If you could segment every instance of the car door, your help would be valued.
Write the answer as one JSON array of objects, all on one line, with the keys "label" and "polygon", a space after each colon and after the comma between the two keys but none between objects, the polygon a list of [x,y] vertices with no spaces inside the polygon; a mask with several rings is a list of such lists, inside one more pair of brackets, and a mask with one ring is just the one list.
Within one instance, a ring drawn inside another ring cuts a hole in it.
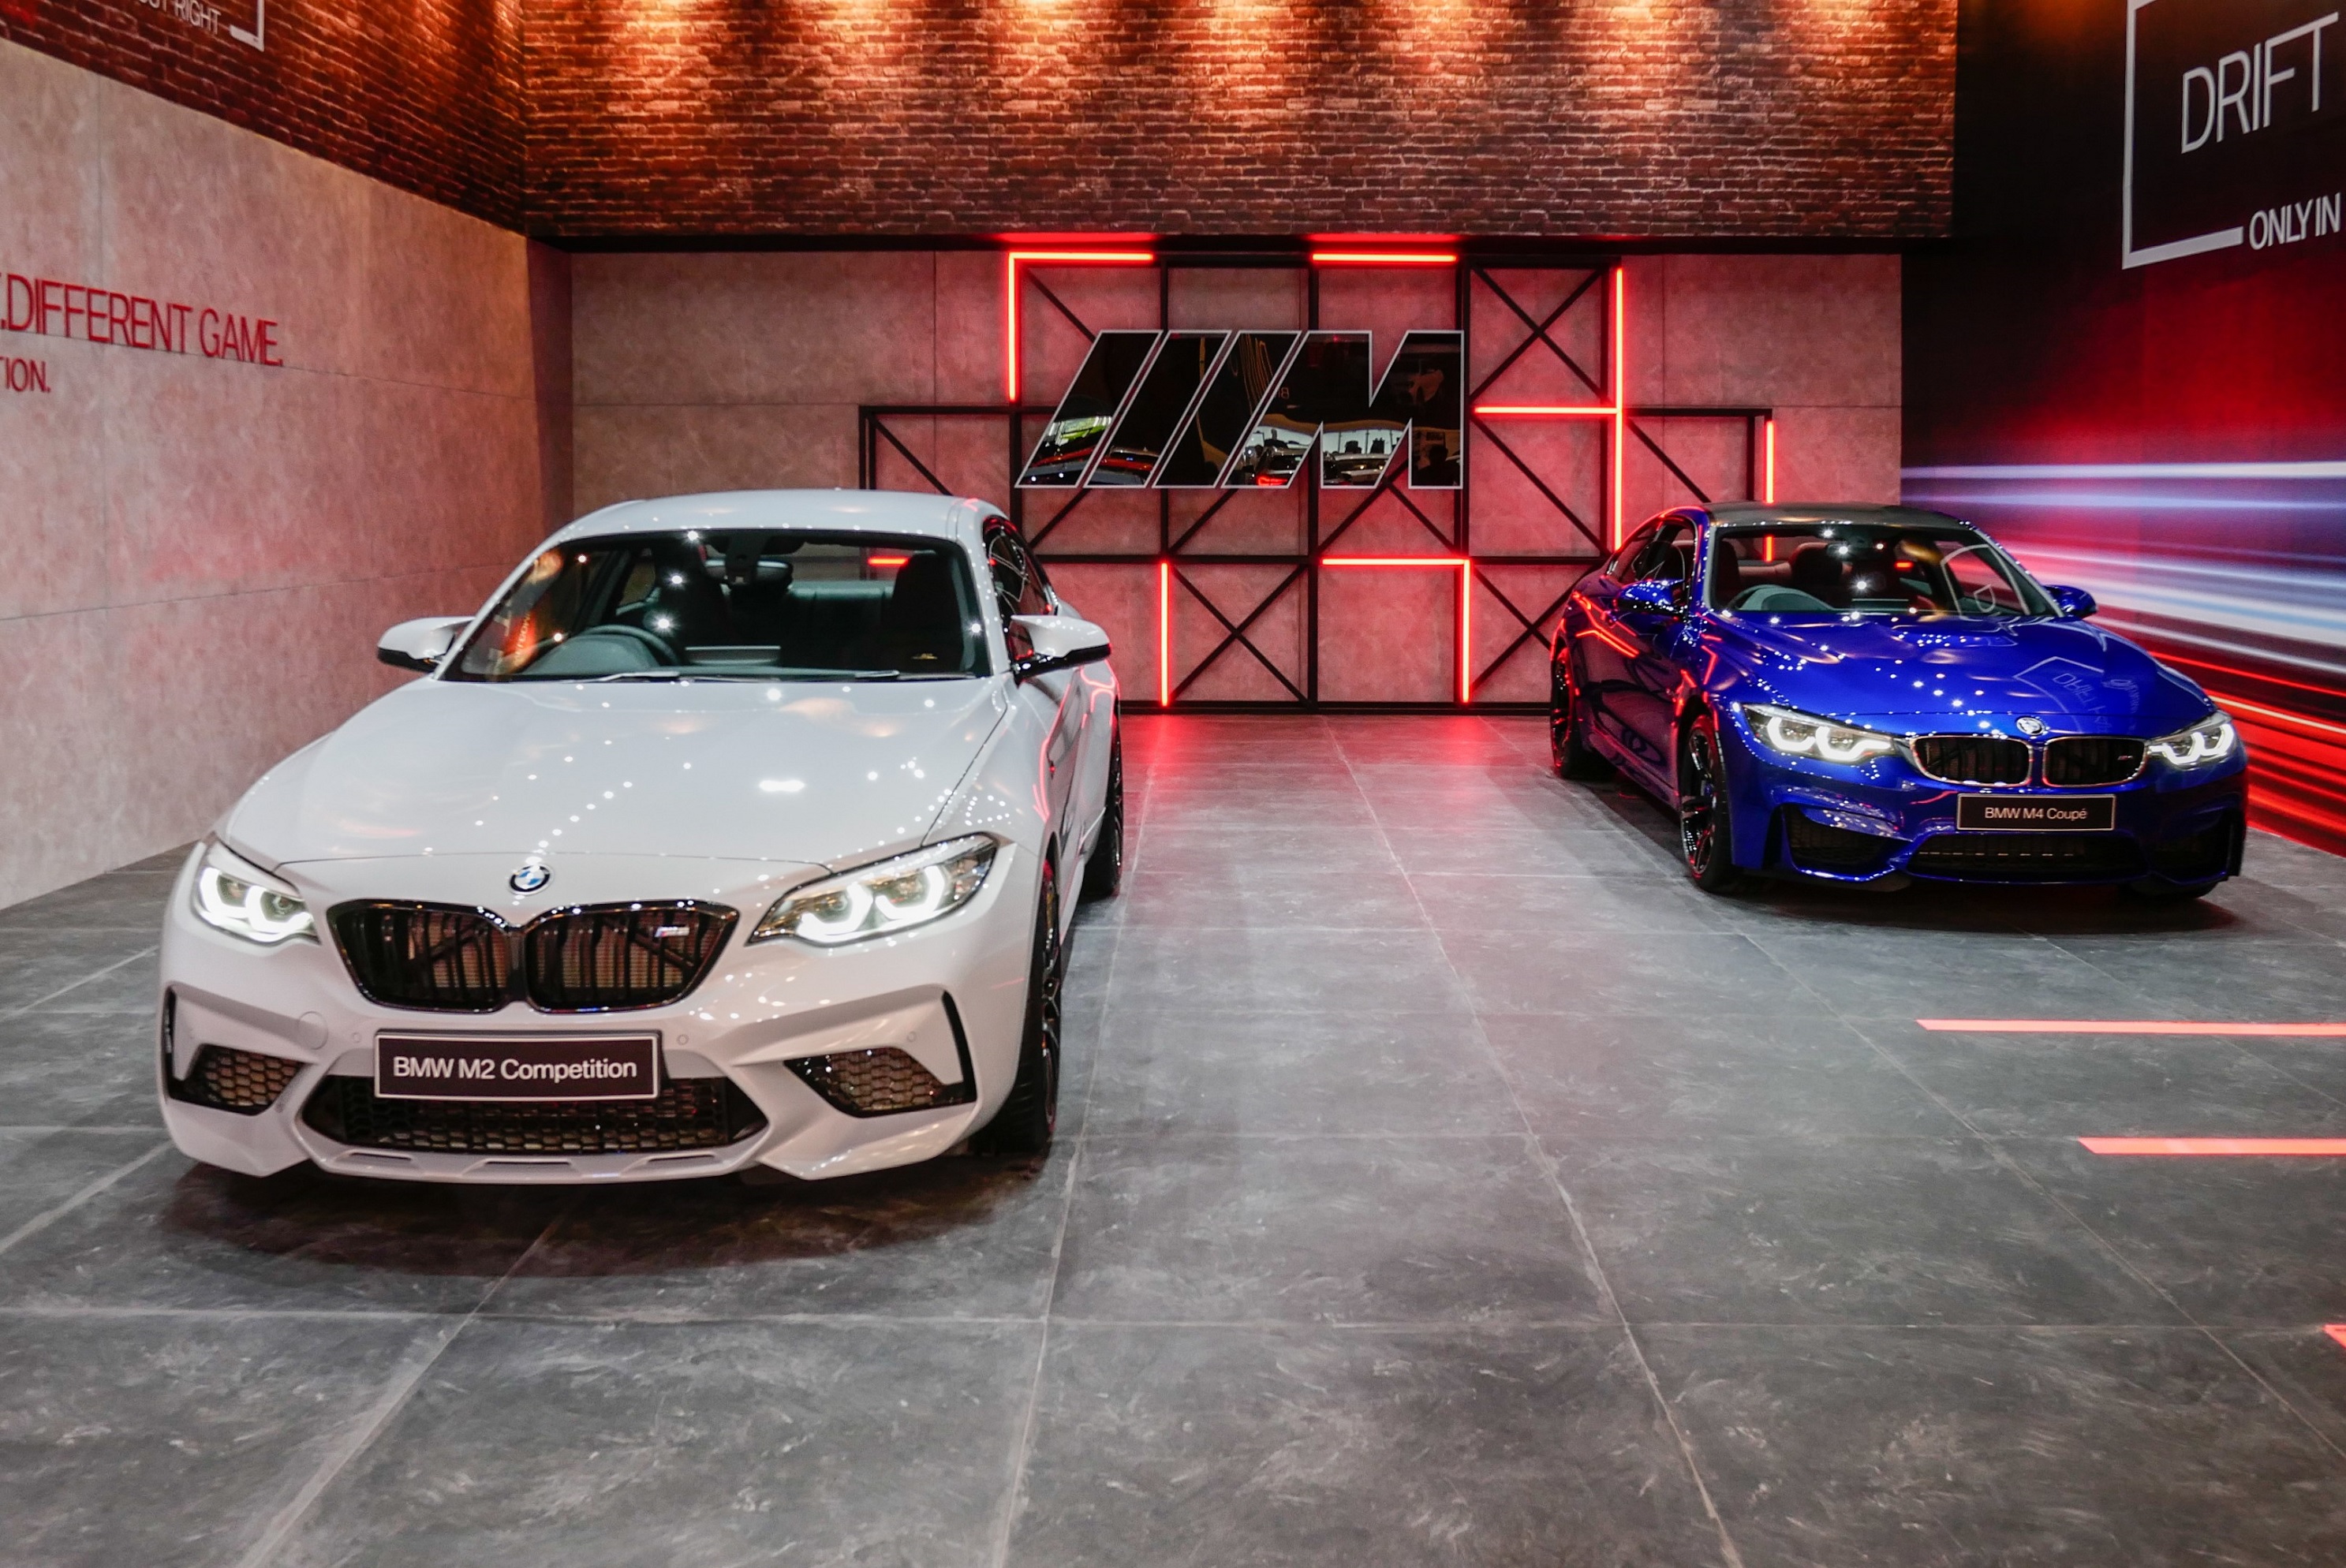
[{"label": "car door", "polygon": [[[1079,670],[1058,670],[1014,683],[1012,702],[1020,728],[1038,749],[1038,775],[1044,782],[1054,834],[1061,844],[1060,871],[1063,881],[1076,871],[1069,860],[1078,846],[1071,836],[1083,819],[1075,794],[1081,769],[1085,712]],[[1033,651],[1015,616],[1056,615],[1058,607],[1040,566],[1023,540],[1004,519],[988,522],[984,535],[989,575],[1014,661]]]},{"label": "car door", "polygon": [[1616,628],[1617,594],[1631,565],[1649,545],[1657,526],[1650,523],[1636,532],[1614,555],[1576,586],[1575,596],[1583,623],[1575,629],[1575,657],[1579,696],[1592,728],[1617,744],[1626,746],[1628,738],[1620,710],[1630,673],[1627,660],[1635,652],[1634,643]]},{"label": "car door", "polygon": [[1642,769],[1662,778],[1668,774],[1672,698],[1678,680],[1674,652],[1681,620],[1678,615],[1626,602],[1623,592],[1636,583],[1669,584],[1675,599],[1683,603],[1690,587],[1694,532],[1690,519],[1665,514],[1637,531],[1583,593],[1587,624],[1580,647],[1585,687],[1596,727]]}]

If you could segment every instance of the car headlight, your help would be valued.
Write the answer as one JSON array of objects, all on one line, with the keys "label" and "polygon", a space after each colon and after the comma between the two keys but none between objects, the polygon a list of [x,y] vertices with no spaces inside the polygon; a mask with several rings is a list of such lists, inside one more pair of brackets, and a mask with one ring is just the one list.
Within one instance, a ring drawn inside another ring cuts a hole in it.
[{"label": "car headlight", "polygon": [[2147,753],[2178,769],[2191,769],[2229,757],[2239,745],[2237,731],[2228,715],[2218,710],[2198,724],[2183,731],[2148,742]]},{"label": "car headlight", "polygon": [[1756,736],[1770,748],[1784,755],[1813,758],[1838,764],[1852,764],[1895,751],[1898,743],[1890,736],[1767,705],[1746,704],[1740,709]]},{"label": "car headlight", "polygon": [[1000,846],[992,837],[975,834],[892,858],[794,889],[775,901],[750,935],[750,943],[790,936],[828,947],[905,930],[939,919],[967,903],[981,889]]},{"label": "car headlight", "polygon": [[305,903],[289,886],[246,862],[216,842],[209,845],[196,875],[191,902],[198,918],[216,929],[264,946],[273,946],[291,939],[316,940],[314,921]]}]

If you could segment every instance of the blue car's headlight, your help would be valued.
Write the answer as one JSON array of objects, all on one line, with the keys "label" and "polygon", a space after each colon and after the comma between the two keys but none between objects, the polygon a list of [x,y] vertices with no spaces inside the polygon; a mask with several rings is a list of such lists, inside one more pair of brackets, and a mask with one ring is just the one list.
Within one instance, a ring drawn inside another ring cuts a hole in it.
[{"label": "blue car's headlight", "polygon": [[2149,742],[2146,748],[2149,755],[2178,769],[2191,769],[2218,761],[2232,755],[2239,746],[2237,732],[2228,715],[2218,710],[2190,728]]},{"label": "blue car's headlight", "polygon": [[1787,756],[1811,758],[1838,764],[1852,764],[1895,752],[1898,743],[1892,737],[1780,708],[1747,703],[1739,708],[1756,737],[1768,748]]}]

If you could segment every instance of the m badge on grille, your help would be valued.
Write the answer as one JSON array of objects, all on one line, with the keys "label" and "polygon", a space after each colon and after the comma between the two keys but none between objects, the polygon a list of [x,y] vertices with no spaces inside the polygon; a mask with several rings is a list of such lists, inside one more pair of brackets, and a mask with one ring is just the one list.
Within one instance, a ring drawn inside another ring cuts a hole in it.
[{"label": "m badge on grille", "polygon": [[540,861],[531,860],[525,863],[508,878],[509,886],[517,893],[527,894],[539,891],[550,881],[551,871]]}]

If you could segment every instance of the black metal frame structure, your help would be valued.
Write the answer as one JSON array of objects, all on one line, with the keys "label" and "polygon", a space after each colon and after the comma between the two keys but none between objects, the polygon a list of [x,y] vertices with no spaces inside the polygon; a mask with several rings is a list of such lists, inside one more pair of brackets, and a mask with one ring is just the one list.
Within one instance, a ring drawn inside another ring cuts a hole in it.
[{"label": "black metal frame structure", "polygon": [[[877,485],[884,464],[897,461],[942,494],[954,493],[891,428],[892,420],[987,419],[1004,425],[1002,504],[1045,565],[1115,565],[1167,574],[1168,585],[1209,616],[1222,635],[1205,657],[1162,683],[1168,706],[1204,710],[1527,711],[1540,703],[1474,700],[1473,693],[1530,648],[1545,649],[1571,589],[1568,584],[1529,612],[1488,574],[1511,568],[1586,568],[1609,553],[1608,528],[1626,535],[1635,519],[1584,516],[1559,494],[1562,475],[1544,472],[1505,436],[1508,415],[1477,412],[1476,404],[1534,350],[1544,350],[1595,397],[1610,400],[1620,378],[1610,285],[1621,257],[1466,252],[1439,263],[1453,274],[1454,327],[1466,334],[1468,393],[1462,485],[1454,491],[1412,491],[1400,483],[1407,464],[1396,462],[1373,490],[1327,491],[1320,485],[1316,463],[1306,463],[1293,484],[1302,491],[1302,550],[1217,554],[1190,545],[1239,489],[1219,492],[1199,514],[1177,526],[1173,492],[1155,490],[1158,547],[1153,552],[1056,551],[1051,537],[1096,491],[1028,493],[1013,486],[1052,402],[871,404],[859,408],[859,485]],[[1321,590],[1335,545],[1382,499],[1395,499],[1429,535],[1429,568],[1464,557],[1469,584],[1511,617],[1515,635],[1468,679],[1464,697],[1447,701],[1326,701],[1321,695]],[[1698,503],[1760,495],[1763,433],[1772,409],[1627,404],[1622,417],[1624,441],[1634,440]],[[1559,549],[1530,554],[1477,554],[1473,547],[1474,460],[1484,450],[1518,473],[1556,515]],[[1653,426],[1666,421],[1740,421],[1744,427],[1743,497],[1712,496],[1665,447]],[[1307,275],[1305,328],[1320,329],[1321,267],[1301,251],[1178,250],[1151,254],[1158,282],[1157,330],[1171,331],[1172,274],[1191,268],[1301,270]],[[1185,698],[1200,678],[1234,652],[1252,657],[1288,694],[1282,700],[1239,702]],[[1248,635],[1275,606],[1299,589],[1302,596],[1302,668],[1285,668]],[[1284,569],[1269,592],[1246,607],[1220,604],[1185,567],[1246,566]],[[1522,331],[1486,370],[1475,364],[1474,329],[1477,287],[1490,294]],[[1597,365],[1585,366],[1552,335],[1558,323],[1593,299],[1606,316]],[[1507,272],[1583,273],[1554,308],[1536,315],[1500,280]],[[1007,286],[1031,294],[1089,341],[1097,332],[1039,275],[1012,266]],[[1606,442],[1599,494],[1617,494],[1614,443]],[[1133,707],[1158,707],[1155,692],[1127,698]],[[1425,260],[1392,263],[1424,272]]]}]

